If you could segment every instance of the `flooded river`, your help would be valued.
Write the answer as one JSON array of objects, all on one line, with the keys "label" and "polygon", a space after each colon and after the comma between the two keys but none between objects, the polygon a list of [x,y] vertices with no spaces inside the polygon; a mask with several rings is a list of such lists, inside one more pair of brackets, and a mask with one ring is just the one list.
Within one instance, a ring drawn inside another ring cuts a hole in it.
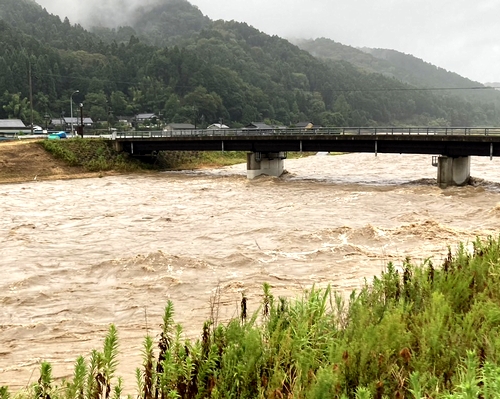
[{"label": "flooded river", "polygon": [[150,176],[136,175],[61,181],[35,181],[27,183],[0,185],[1,216],[0,223],[0,385],[8,385],[13,392],[38,379],[39,364],[42,360],[52,362],[54,377],[71,377],[75,358],[101,348],[110,323],[117,325],[120,342],[119,374],[125,378],[126,393],[134,394],[134,369],[140,366],[142,343],[146,334],[158,336],[164,307],[169,298],[175,305],[175,320],[183,325],[186,337],[198,338],[204,320],[209,318],[215,291],[220,292],[218,318],[222,323],[237,315],[242,292],[247,296],[249,311],[256,310],[260,304],[262,284],[268,281],[275,296],[297,297],[306,287],[331,285],[336,290],[347,293],[379,274],[390,260],[399,266],[407,256],[417,263],[430,257],[437,266],[446,255],[448,246],[455,248],[459,242],[469,242],[477,236],[497,235],[500,227],[500,160],[474,157],[470,166],[475,186],[441,190],[436,185],[436,168],[432,167],[430,156],[373,154],[350,154],[337,156],[322,155],[285,161],[286,174],[281,178],[262,177],[247,181],[245,165],[197,172],[171,172]]}]

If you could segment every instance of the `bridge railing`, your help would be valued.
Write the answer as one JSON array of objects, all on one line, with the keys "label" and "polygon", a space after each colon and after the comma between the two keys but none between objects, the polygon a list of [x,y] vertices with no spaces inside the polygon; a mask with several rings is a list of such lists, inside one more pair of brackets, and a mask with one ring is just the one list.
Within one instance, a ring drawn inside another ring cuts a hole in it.
[{"label": "bridge railing", "polygon": [[140,131],[114,132],[111,138],[116,139],[132,138],[137,139],[167,138],[182,137],[227,137],[250,136],[270,136],[319,135],[447,135],[500,135],[500,127],[375,127],[329,127],[327,128],[313,128],[309,129],[287,128],[261,129],[199,129],[177,130]]}]

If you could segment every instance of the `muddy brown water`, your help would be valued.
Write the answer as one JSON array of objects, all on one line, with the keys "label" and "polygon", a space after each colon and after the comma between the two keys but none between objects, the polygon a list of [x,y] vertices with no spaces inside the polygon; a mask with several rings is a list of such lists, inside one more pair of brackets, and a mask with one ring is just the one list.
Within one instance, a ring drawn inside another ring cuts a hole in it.
[{"label": "muddy brown water", "polygon": [[135,368],[140,366],[142,343],[146,334],[157,337],[166,300],[174,301],[175,321],[183,325],[185,338],[198,339],[203,323],[211,314],[211,298],[219,291],[218,321],[223,322],[237,316],[242,293],[247,295],[249,312],[257,310],[261,300],[262,283],[269,282],[275,296],[298,297],[306,288],[330,286],[346,295],[380,273],[390,260],[400,267],[406,256],[419,263],[430,257],[437,266],[446,255],[448,246],[455,248],[460,242],[469,243],[477,237],[497,236],[500,225],[500,159],[472,158],[473,186],[441,190],[436,185],[436,171],[429,156],[354,154],[332,156],[320,155],[284,161],[287,174],[280,178],[261,177],[251,181],[246,179],[245,165],[197,172],[170,172],[148,177],[135,175],[60,181],[35,181],[27,183],[0,185],[1,218],[0,223],[0,385],[7,385],[14,392],[37,380],[40,361],[51,361],[55,378],[70,378],[77,355],[88,356],[92,349],[101,349],[109,324],[114,323],[118,329],[120,348],[118,375],[124,377],[126,393],[135,394]]}]

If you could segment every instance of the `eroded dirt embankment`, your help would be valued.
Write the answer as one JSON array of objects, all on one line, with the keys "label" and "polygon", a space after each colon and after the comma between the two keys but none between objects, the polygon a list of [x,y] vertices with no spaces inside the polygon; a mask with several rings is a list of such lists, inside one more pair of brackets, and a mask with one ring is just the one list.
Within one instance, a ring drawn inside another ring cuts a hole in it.
[{"label": "eroded dirt embankment", "polygon": [[[0,142],[0,183],[12,183],[29,181],[34,180],[48,180],[91,177],[102,175],[102,172],[87,172],[81,167],[73,167],[66,165],[63,161],[56,159],[43,148],[40,144],[40,140],[31,140],[27,141],[14,141]],[[105,174],[112,174],[110,171]]]}]

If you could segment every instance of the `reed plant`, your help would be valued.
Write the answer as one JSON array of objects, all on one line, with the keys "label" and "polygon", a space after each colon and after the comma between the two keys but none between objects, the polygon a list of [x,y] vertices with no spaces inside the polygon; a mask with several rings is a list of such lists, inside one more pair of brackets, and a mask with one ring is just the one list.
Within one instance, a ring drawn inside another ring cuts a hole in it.
[{"label": "reed plant", "polygon": [[[330,289],[311,288],[295,299],[274,298],[269,284],[264,284],[261,303],[252,303],[244,294],[241,299],[241,315],[226,324],[217,323],[213,309],[197,341],[183,340],[182,327],[174,323],[174,304],[169,301],[165,308],[162,327],[157,343],[148,335],[144,340],[142,366],[137,369],[137,398],[149,399],[186,398],[352,398],[360,399],[405,398],[467,399],[472,398],[500,399],[500,246],[498,238],[473,241],[469,252],[463,244],[454,255],[450,252],[442,264],[436,267],[429,258],[417,266],[407,259],[401,264],[402,274],[391,262],[382,273],[346,298]],[[19,393],[16,397],[95,399],[119,398],[122,394],[121,380],[115,376],[118,345],[116,329],[111,325],[102,352],[93,351],[87,364],[81,356],[76,362],[73,380],[56,387],[48,363],[41,363],[41,377],[28,394]],[[0,399],[8,399],[11,395],[6,387],[1,387]]]}]

